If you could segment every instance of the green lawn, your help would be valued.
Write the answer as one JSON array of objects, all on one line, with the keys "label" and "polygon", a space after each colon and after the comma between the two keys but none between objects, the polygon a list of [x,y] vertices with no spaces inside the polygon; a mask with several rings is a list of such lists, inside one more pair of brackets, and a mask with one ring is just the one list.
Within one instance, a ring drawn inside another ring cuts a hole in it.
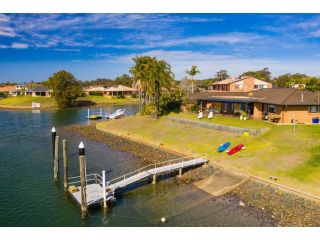
[{"label": "green lawn", "polygon": [[[282,126],[268,123],[262,121],[254,120],[241,121],[235,118],[223,117],[215,117],[213,122],[217,123],[243,127],[251,127],[256,128],[257,126],[268,127],[268,131],[256,137],[251,136],[246,137],[241,134],[230,133],[212,130],[175,123],[168,121],[163,117],[158,120],[145,116],[135,116],[117,120],[97,123],[97,127],[102,130],[106,130],[125,135],[157,145],[161,145],[170,149],[186,154],[207,153],[212,161],[231,168],[267,179],[271,176],[278,176],[278,182],[308,192],[315,194],[320,195],[320,186],[318,182],[320,175],[320,125],[298,125],[295,133],[291,125]],[[242,143],[246,145],[246,149],[234,155],[230,156],[225,153],[217,153],[216,149],[222,142],[231,141],[233,146]],[[194,118],[191,116],[182,114],[174,115],[179,117]]]},{"label": "green lawn", "polygon": [[36,102],[41,103],[41,107],[53,107],[55,106],[55,102],[53,98],[47,97],[39,97],[23,96],[20,96],[16,97],[9,97],[0,99],[0,107],[17,108],[31,108],[31,106],[32,102]]},{"label": "green lawn", "polygon": [[[14,97],[0,98],[0,108],[31,108],[31,104],[32,102],[36,102],[40,103],[42,108],[51,108],[56,107],[55,101],[54,98],[48,97],[41,97],[21,96],[17,96],[19,97]],[[137,100],[133,98],[126,98],[122,99],[116,98],[109,98],[102,96],[84,96],[86,97],[81,97],[76,100],[80,102],[80,106],[83,103],[88,103],[101,105],[106,104],[116,104],[127,103],[125,104],[133,103],[137,102]]]}]

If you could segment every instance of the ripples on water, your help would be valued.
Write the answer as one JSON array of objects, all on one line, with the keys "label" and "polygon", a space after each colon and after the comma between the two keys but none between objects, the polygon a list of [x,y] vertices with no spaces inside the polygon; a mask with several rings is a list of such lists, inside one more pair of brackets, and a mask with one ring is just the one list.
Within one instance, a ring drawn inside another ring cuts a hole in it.
[{"label": "ripples on water", "polygon": [[[69,168],[70,176],[78,175],[78,162],[77,149],[80,139],[84,141],[86,147],[87,165],[87,172],[99,172],[105,169],[107,173],[107,180],[140,167],[138,160],[131,154],[114,150],[103,144],[83,139],[76,135],[63,133],[63,126],[77,123],[86,124],[87,109],[72,109],[74,110],[42,111],[36,114],[29,111],[14,111],[0,110],[0,214],[0,226],[160,226],[160,217],[165,217],[169,220],[164,226],[250,226],[267,225],[258,216],[238,207],[238,200],[231,197],[220,198],[216,199],[190,185],[182,187],[177,186],[172,179],[155,185],[148,185],[125,194],[117,199],[116,206],[109,209],[106,215],[100,210],[91,210],[88,220],[84,221],[80,220],[80,209],[64,194],[62,180],[61,178],[59,188],[53,184],[53,174],[51,140],[51,126],[55,126],[60,137],[68,141]],[[126,108],[129,113],[137,112],[137,105],[123,106],[104,106],[104,111],[113,111],[117,108]],[[62,178],[62,164],[60,172]]]}]

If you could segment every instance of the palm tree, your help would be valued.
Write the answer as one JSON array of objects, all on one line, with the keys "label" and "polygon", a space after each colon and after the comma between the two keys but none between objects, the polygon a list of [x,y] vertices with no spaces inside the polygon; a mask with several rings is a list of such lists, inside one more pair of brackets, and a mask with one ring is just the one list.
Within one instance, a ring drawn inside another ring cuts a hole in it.
[{"label": "palm tree", "polygon": [[193,94],[194,92],[194,76],[198,74],[199,73],[201,72],[198,70],[196,65],[192,65],[191,69],[190,70],[186,70],[186,73],[191,76],[192,92]]},{"label": "palm tree", "polygon": [[172,88],[173,84],[174,75],[171,70],[171,66],[166,62],[162,60],[158,60],[154,57],[146,56],[138,56],[133,58],[135,65],[128,70],[133,74],[134,83],[139,85],[140,89],[142,89],[144,94],[144,104],[147,106],[151,99],[154,99],[155,104],[157,108],[157,118],[160,113],[160,108],[159,104],[161,95],[161,90],[165,89],[169,90]]}]

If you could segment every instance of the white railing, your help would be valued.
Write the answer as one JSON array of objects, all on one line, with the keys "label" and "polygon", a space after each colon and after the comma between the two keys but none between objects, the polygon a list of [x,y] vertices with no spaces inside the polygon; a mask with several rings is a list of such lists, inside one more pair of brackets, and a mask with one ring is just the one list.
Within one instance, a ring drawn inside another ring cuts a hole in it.
[{"label": "white railing", "polygon": [[[142,172],[149,170],[154,169],[165,166],[172,165],[177,163],[181,163],[189,161],[194,160],[194,165],[196,164],[196,160],[200,158],[207,159],[207,154],[198,154],[196,155],[178,158],[170,160],[158,162],[151,164],[145,166],[136,170],[130,172],[116,178],[106,181],[105,180],[106,187],[115,183],[126,179],[130,177],[141,173]],[[86,177],[86,184],[95,182],[93,183],[99,184],[102,188],[103,186],[103,176],[100,175],[96,173],[92,173],[94,174],[87,174]],[[74,177],[69,177],[68,180],[68,184],[71,185],[79,186],[81,182],[80,180],[80,176],[76,176]],[[181,167],[184,168],[183,164]]]},{"label": "white railing", "polygon": [[[175,159],[159,162],[152,164],[150,164],[141,168],[125,174],[119,177],[106,181],[106,185],[108,186],[120,181],[124,180],[130,177],[141,173],[142,172],[152,169],[155,169],[159,167],[171,165],[178,163],[181,163],[186,162],[191,160],[195,160],[201,158],[207,159],[207,154],[198,154],[200,155],[195,155],[191,157],[192,156],[183,157]],[[182,168],[184,167],[182,164]]]},{"label": "white railing", "polygon": [[[86,177],[86,182],[87,184],[93,182],[95,182],[97,184],[102,185],[103,181],[102,180],[102,176],[96,173],[92,174],[87,174]],[[69,177],[68,180],[68,185],[80,185],[81,183],[80,176],[76,176],[74,177]]]}]

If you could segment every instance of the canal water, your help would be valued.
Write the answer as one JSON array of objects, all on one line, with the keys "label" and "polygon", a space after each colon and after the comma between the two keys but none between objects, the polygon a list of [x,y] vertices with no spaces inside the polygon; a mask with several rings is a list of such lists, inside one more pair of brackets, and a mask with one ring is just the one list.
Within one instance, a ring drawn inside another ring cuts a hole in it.
[{"label": "canal water", "polygon": [[[236,197],[230,196],[215,198],[191,185],[178,186],[173,179],[163,181],[156,185],[147,185],[127,193],[117,199],[115,206],[109,209],[106,215],[100,209],[90,210],[88,219],[84,221],[80,219],[80,208],[64,194],[62,178],[58,187],[53,184],[53,166],[51,142],[51,129],[54,125],[61,139],[67,139],[68,143],[69,166],[70,176],[79,175],[78,154],[78,144],[82,140],[86,146],[87,166],[87,173],[106,171],[106,178],[110,179],[140,167],[139,161],[131,154],[113,149],[103,144],[85,139],[77,135],[65,132],[64,127],[71,124],[89,124],[86,119],[87,109],[73,109],[35,112],[30,110],[22,111],[0,110],[0,226],[269,226],[271,223],[265,213],[255,209],[239,207],[239,201]],[[120,105],[103,107],[103,111],[111,112],[119,108],[126,108],[128,114],[136,113],[139,108],[135,105],[121,106]],[[166,225],[159,222],[162,216],[167,219]],[[92,108],[91,111],[100,110]]]}]

